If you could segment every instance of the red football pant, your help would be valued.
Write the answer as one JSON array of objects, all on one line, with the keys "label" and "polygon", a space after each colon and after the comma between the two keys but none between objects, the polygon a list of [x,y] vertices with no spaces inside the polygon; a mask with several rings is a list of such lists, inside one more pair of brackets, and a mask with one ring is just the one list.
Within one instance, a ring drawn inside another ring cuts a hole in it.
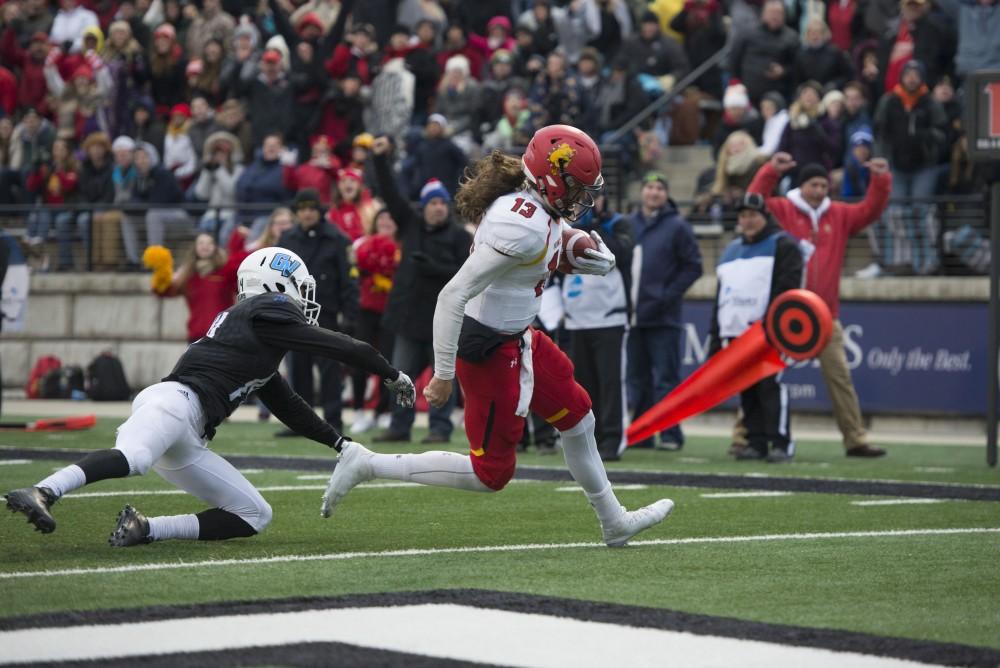
[{"label": "red football pant", "polygon": [[[501,490],[513,476],[516,465],[516,449],[524,430],[525,418],[515,415],[520,391],[520,340],[506,341],[483,363],[471,363],[458,358],[455,368],[465,396],[465,423],[473,469],[480,480],[491,489]],[[561,431],[569,430],[591,411],[591,400],[586,391],[574,380],[572,363],[547,335],[532,328],[532,346],[534,386],[530,409]]]}]

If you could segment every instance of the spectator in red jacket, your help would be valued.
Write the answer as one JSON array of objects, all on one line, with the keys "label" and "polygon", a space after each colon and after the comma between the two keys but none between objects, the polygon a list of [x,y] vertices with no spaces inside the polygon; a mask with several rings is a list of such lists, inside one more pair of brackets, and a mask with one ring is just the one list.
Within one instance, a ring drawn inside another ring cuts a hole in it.
[{"label": "spectator in red jacket", "polygon": [[12,116],[16,110],[18,93],[17,86],[17,81],[15,75],[7,67],[0,66],[0,108],[5,116]]},{"label": "spectator in red jacket", "polygon": [[[396,236],[398,228],[388,209],[382,209],[374,215],[374,232],[358,239],[354,245],[356,264],[360,277],[360,314],[356,334],[357,338],[374,346],[385,356],[391,356],[393,341],[392,332],[381,327],[381,321],[401,255]],[[351,431],[358,433],[367,431],[374,427],[379,416],[388,414],[390,406],[388,393],[380,391],[379,382],[374,385],[379,394],[379,399],[372,416],[363,414],[369,375],[363,371],[355,371],[353,378],[353,406],[356,417]]]},{"label": "spectator in red jacket", "polygon": [[153,99],[160,110],[165,111],[186,100],[187,87],[186,78],[187,59],[182,47],[178,42],[175,28],[168,22],[157,27],[153,34],[153,43],[150,50],[149,60],[150,88]]},{"label": "spectator in red jacket", "polygon": [[806,271],[806,288],[818,294],[828,305],[834,318],[833,335],[829,344],[819,357],[821,368],[831,399],[834,415],[843,436],[847,457],[880,457],[886,450],[868,445],[858,399],[852,383],[843,344],[843,327],[838,317],[840,277],[848,238],[877,221],[886,207],[892,187],[892,179],[887,161],[880,158],[871,160],[867,165],[871,174],[871,183],[864,199],[856,205],[831,201],[829,197],[829,174],[825,168],[817,164],[805,165],[799,173],[799,187],[788,192],[787,197],[770,197],[782,176],[797,165],[788,153],[778,152],[758,171],[747,191],[767,196],[767,206],[784,230],[812,248]]},{"label": "spectator in red jacket", "polygon": [[461,26],[453,24],[449,26],[445,34],[445,43],[443,49],[437,54],[437,62],[443,72],[447,63],[453,56],[460,55],[467,57],[469,64],[469,74],[478,81],[483,75],[484,65],[487,61],[490,54],[481,40],[475,44],[470,43],[466,32]]},{"label": "spectator in red jacket", "polygon": [[333,206],[327,214],[328,221],[332,223],[353,242],[370,232],[375,210],[375,204],[369,192],[363,185],[363,177],[361,173],[351,168],[340,169],[337,175],[337,195]]},{"label": "spectator in red jacket", "polygon": [[189,311],[187,326],[189,343],[196,341],[206,334],[216,316],[233,305],[235,301],[237,284],[236,275],[239,264],[250,254],[244,250],[245,238],[243,228],[230,236],[229,253],[218,247],[211,234],[199,233],[185,260],[175,272],[170,285],[162,292],[157,293],[162,297],[184,295]]},{"label": "spectator in red jacket", "polygon": [[329,138],[324,135],[320,135],[312,140],[310,161],[297,166],[289,165],[284,166],[283,176],[285,188],[293,193],[307,188],[316,190],[319,194],[321,204],[325,207],[330,207],[333,185],[336,179],[336,175],[341,166],[339,159],[332,154]]},{"label": "spectator in red jacket", "polygon": [[68,142],[64,139],[57,139],[53,142],[51,159],[40,163],[28,174],[26,182],[27,190],[36,196],[38,202],[52,208],[36,210],[29,216],[27,226],[27,237],[30,250],[41,257],[41,265],[43,269],[48,269],[48,258],[43,251],[43,247],[53,223],[58,227],[68,226],[74,214],[70,211],[57,211],[56,206],[71,202],[77,188],[79,167],[73,156]]},{"label": "spectator in red jacket", "polygon": [[374,77],[373,64],[377,62],[377,44],[375,40],[375,29],[369,24],[361,24],[354,27],[347,35],[346,40],[335,48],[332,55],[325,63],[325,69],[332,78],[339,79],[349,74],[355,74],[364,85],[370,85]]},{"label": "spectator in red jacket", "polygon": [[23,49],[18,43],[16,33],[13,28],[9,27],[4,30],[0,39],[0,61],[16,70],[18,81],[17,106],[23,109],[31,108],[37,110],[41,116],[51,116],[48,102],[48,89],[44,74],[44,67],[49,49],[47,34],[41,32],[33,34],[27,49]]}]

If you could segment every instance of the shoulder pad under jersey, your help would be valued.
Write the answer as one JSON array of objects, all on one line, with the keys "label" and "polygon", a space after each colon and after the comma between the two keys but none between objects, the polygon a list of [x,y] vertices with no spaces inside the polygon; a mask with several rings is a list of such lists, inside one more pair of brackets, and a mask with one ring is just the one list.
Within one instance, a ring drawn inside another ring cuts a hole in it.
[{"label": "shoulder pad under jersey", "polygon": [[260,319],[272,322],[287,323],[295,323],[308,324],[300,307],[287,295],[278,293],[269,293],[251,297],[251,318]]},{"label": "shoulder pad under jersey", "polygon": [[506,255],[529,261],[534,259],[541,253],[545,252],[551,218],[538,202],[524,193],[512,193],[500,197],[493,203],[484,215],[476,234],[476,244],[485,244]]}]

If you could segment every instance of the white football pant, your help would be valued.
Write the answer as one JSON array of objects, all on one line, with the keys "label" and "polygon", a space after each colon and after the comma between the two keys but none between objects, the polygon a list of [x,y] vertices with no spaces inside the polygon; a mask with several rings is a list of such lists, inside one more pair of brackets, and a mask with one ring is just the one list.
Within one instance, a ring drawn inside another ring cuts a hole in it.
[{"label": "white football pant", "polygon": [[247,479],[231,464],[219,455],[208,449],[204,433],[204,414],[197,394],[186,385],[175,382],[160,382],[141,391],[133,401],[131,416],[118,428],[115,448],[124,454],[129,463],[131,475],[145,475],[152,467],[163,479],[214,507],[238,515],[259,533],[271,522],[272,508]]}]

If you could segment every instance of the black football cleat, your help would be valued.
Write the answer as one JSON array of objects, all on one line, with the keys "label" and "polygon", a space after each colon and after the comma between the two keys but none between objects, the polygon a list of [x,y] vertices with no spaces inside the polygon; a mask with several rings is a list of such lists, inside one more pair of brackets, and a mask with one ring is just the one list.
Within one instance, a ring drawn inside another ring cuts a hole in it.
[{"label": "black football cleat", "polygon": [[43,533],[52,533],[56,527],[55,519],[50,512],[50,508],[59,499],[48,488],[28,487],[8,492],[5,496],[7,508],[12,512],[20,512],[26,516],[28,523],[34,525],[35,529]]},{"label": "black football cleat", "polygon": [[126,505],[123,510],[119,513],[115,529],[110,535],[108,541],[112,547],[128,547],[153,542],[149,535],[150,531],[149,522],[145,516],[130,505]]}]

